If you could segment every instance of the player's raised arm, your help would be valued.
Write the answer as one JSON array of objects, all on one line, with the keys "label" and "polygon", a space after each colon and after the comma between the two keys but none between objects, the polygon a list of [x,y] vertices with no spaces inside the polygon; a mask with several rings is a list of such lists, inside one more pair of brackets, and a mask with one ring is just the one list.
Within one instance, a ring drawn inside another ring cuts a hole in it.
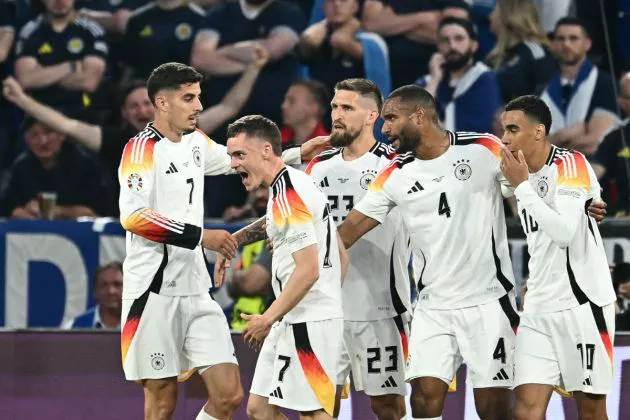
[{"label": "player's raised arm", "polygon": [[154,186],[154,170],[153,153],[156,140],[137,137],[128,142],[125,147],[119,169],[120,195],[119,200],[121,224],[125,230],[152,241],[193,249],[201,242],[202,234],[202,227],[170,219],[153,210],[150,206],[150,200]]},{"label": "player's raised arm", "polygon": [[571,242],[576,232],[580,217],[585,217],[585,204],[590,187],[590,175],[586,160],[582,154],[575,152],[564,157],[556,163],[558,172],[555,202],[555,208],[550,207],[539,195],[527,180],[529,174],[524,156],[520,151],[516,158],[506,150],[502,151],[503,159],[503,171],[510,182],[516,187],[514,192],[521,205],[547,235],[561,247],[567,247]]},{"label": "player's raised arm", "polygon": [[379,224],[382,223],[387,215],[396,205],[386,190],[386,183],[390,178],[391,174],[398,169],[399,163],[395,160],[382,170],[369,185],[368,192],[354,207],[350,212],[342,224],[338,227],[338,231],[345,247],[349,249],[356,241]]}]

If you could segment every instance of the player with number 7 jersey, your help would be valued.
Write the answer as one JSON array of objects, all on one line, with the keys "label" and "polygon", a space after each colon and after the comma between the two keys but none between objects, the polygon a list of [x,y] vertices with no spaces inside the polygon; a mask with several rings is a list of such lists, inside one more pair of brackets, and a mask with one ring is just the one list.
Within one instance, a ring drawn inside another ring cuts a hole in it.
[{"label": "player with number 7 jersey", "polygon": [[[242,395],[236,359],[227,321],[221,308],[208,293],[211,283],[203,247],[234,258],[237,244],[228,231],[204,229],[204,176],[232,173],[226,147],[215,143],[196,127],[196,120],[201,110],[199,83],[204,77],[191,67],[178,63],[166,63],[153,71],[147,83],[149,95],[156,108],[156,119],[128,142],[124,149],[119,168],[120,195],[119,202],[121,223],[126,231],[126,256],[123,266],[124,271],[121,348],[124,372],[127,380],[142,381],[145,391],[145,418],[160,417],[160,407],[171,413],[175,405],[176,385],[175,378],[186,379],[195,371],[199,371],[212,398],[196,419],[230,418]],[[284,158],[294,164],[300,164],[299,149],[285,152]]]},{"label": "player with number 7 jersey", "polygon": [[519,318],[515,308],[514,281],[508,246],[501,188],[503,180],[498,158],[501,142],[491,134],[466,133],[443,130],[437,121],[435,101],[429,93],[417,86],[406,86],[391,92],[382,110],[383,131],[393,141],[400,141],[399,155],[371,181],[368,193],[355,206],[338,230],[348,249],[362,235],[383,221],[395,207],[399,210],[410,239],[416,268],[418,295],[411,328],[406,378],[412,385],[411,405],[413,418],[432,418],[441,416],[447,388],[463,361],[467,364],[469,380],[475,390],[476,407],[481,418],[507,418],[509,409],[509,391],[513,378],[513,351]]}]

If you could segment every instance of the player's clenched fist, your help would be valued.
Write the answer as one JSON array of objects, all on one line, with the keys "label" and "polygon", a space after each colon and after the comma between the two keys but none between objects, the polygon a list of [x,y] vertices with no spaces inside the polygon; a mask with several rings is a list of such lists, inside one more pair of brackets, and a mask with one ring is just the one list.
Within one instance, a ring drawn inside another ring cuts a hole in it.
[{"label": "player's clenched fist", "polygon": [[229,259],[233,259],[236,255],[237,243],[233,236],[228,231],[222,230],[214,230],[204,229],[202,243],[203,247],[220,253]]}]

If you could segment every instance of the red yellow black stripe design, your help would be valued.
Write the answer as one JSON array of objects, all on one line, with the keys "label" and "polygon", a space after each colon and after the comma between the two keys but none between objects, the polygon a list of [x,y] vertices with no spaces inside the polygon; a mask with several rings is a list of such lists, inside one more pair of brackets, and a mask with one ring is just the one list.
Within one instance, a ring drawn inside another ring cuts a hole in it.
[{"label": "red yellow black stripe design", "polygon": [[292,325],[295,344],[299,360],[307,380],[317,398],[326,412],[332,416],[333,414],[335,398],[335,386],[324,370],[312,348],[308,335],[307,327],[306,323],[298,323]]},{"label": "red yellow black stripe design", "polygon": [[573,152],[559,156],[555,161],[556,166],[557,164],[558,175],[557,182],[558,186],[562,186],[582,189],[587,193],[590,189],[590,177],[587,165],[586,160],[582,154],[578,152]]},{"label": "red yellow black stripe design", "polygon": [[401,169],[405,165],[415,160],[415,157],[409,152],[404,154],[398,155],[393,159],[389,165],[384,168],[378,173],[376,177],[369,185],[368,190],[370,191],[379,192],[383,190],[385,182],[389,179],[393,172],[397,169]]},{"label": "red yellow black stripe design", "polygon": [[123,228],[128,231],[153,241],[182,247],[190,249],[194,249],[199,244],[201,237],[201,227],[186,223],[178,222],[163,216],[153,210],[146,208],[140,208],[125,218],[122,224]]},{"label": "red yellow black stripe design", "polygon": [[313,222],[313,215],[292,185],[289,174],[285,168],[277,177],[272,186],[273,191],[272,204],[272,213],[274,222],[279,229],[283,229],[287,225],[301,225]]},{"label": "red yellow black stripe design", "polygon": [[499,158],[500,156],[501,143],[496,139],[488,137],[480,137],[474,141],[474,144],[482,145],[488,149],[495,157]]},{"label": "red yellow black stripe design", "polygon": [[403,322],[401,315],[397,315],[394,319],[395,323],[400,335],[403,354],[405,363],[407,362],[408,358],[408,336],[405,328]]},{"label": "red yellow black stripe design", "polygon": [[613,367],[613,344],[610,336],[608,330],[604,316],[602,308],[598,306],[592,302],[590,302],[591,309],[594,317],[595,322],[603,344],[611,364],[611,370]]}]

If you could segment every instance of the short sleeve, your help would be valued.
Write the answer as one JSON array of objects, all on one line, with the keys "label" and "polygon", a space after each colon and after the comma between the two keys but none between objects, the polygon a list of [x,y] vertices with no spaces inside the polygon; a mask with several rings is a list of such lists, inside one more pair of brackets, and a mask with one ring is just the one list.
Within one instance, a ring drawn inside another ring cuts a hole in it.
[{"label": "short sleeve", "polygon": [[219,6],[209,11],[206,16],[199,31],[200,34],[215,36],[218,40],[221,34],[227,31],[230,20],[228,17],[227,8],[231,6],[228,4]]},{"label": "short sleeve", "polygon": [[292,184],[289,177],[285,177],[274,189],[274,196],[272,200],[272,215],[275,225],[282,234],[284,241],[284,245],[291,254],[305,248],[318,242],[316,234],[314,213],[306,203],[305,199],[299,194]]},{"label": "short sleeve", "polygon": [[306,29],[306,18],[300,8],[292,3],[284,2],[278,2],[277,7],[269,17],[268,27],[270,35],[273,35],[276,31],[288,30],[294,33],[298,36]]},{"label": "short sleeve", "polygon": [[96,56],[106,60],[109,52],[107,43],[105,39],[105,31],[100,25],[93,21],[89,20],[86,24],[88,31],[86,34],[86,47],[85,56]]},{"label": "short sleeve", "polygon": [[15,50],[16,58],[17,59],[25,57],[30,57],[37,58],[37,52],[38,47],[37,42],[37,34],[36,30],[39,24],[35,21],[30,21],[24,25],[20,31],[16,44]]},{"label": "short sleeve", "polygon": [[601,143],[598,147],[593,159],[593,160],[606,168],[606,172],[610,174],[615,171],[616,165],[617,155],[621,147],[621,132],[622,128],[617,128],[606,135]]},{"label": "short sleeve", "polygon": [[387,215],[396,205],[396,204],[388,190],[392,175],[395,171],[399,170],[397,166],[397,162],[394,161],[378,173],[374,180],[369,185],[368,191],[365,195],[353,208],[367,216],[381,223],[383,223]]},{"label": "short sleeve", "polygon": [[232,173],[231,166],[231,159],[227,152],[227,148],[223,145],[216,143],[206,135],[201,130],[197,130],[200,136],[202,136],[207,148],[204,157],[204,173],[206,176],[221,175]]},{"label": "short sleeve", "polygon": [[15,2],[6,0],[0,3],[0,30],[14,32],[17,19],[16,14],[16,9]]}]

